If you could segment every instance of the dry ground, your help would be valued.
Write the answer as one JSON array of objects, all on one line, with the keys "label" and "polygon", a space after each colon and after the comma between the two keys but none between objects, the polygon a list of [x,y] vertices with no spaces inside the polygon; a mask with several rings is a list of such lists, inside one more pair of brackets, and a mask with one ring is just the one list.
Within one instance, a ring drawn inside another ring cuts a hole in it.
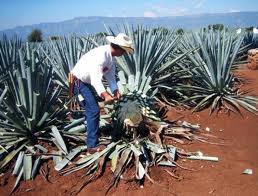
[{"label": "dry ground", "polygon": [[[232,114],[229,116],[225,114],[221,114],[209,116],[208,110],[193,114],[187,111],[178,111],[171,109],[169,113],[169,118],[173,120],[177,117],[183,115],[183,120],[193,123],[199,123],[204,129],[209,126],[210,130],[208,133],[218,137],[216,140],[224,143],[227,145],[214,145],[197,142],[187,143],[181,147],[189,151],[195,151],[200,150],[206,155],[219,157],[219,161],[217,162],[190,160],[184,160],[180,159],[178,162],[185,167],[197,170],[195,171],[189,171],[177,168],[175,173],[180,176],[180,180],[174,178],[168,175],[162,167],[152,168],[150,172],[151,176],[159,185],[146,182],[143,190],[134,182],[126,183],[122,180],[116,188],[111,190],[109,195],[159,195],[204,196],[208,195],[237,196],[258,196],[258,117],[244,111],[243,119],[240,115]],[[21,182],[20,186],[13,195],[70,195],[76,185],[84,181],[81,179],[82,171],[66,176],[60,176],[54,171],[53,167],[49,167],[50,172],[49,181],[48,183],[39,174],[34,181]],[[108,184],[112,176],[109,167],[102,177],[89,185],[82,190],[79,195],[104,195]],[[253,90],[251,91],[258,97],[258,71],[243,70],[238,73],[245,78],[248,83],[244,85],[244,88]],[[7,174],[1,177],[0,196],[8,195],[9,194],[16,179]],[[242,174],[243,170],[247,168],[253,169],[253,175],[248,175]]]}]

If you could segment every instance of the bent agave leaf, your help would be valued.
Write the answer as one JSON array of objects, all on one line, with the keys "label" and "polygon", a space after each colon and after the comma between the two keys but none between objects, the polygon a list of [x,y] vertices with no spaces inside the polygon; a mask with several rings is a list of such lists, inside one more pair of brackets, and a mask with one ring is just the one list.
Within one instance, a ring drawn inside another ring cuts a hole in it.
[{"label": "bent agave leaf", "polygon": [[72,149],[72,151],[67,154],[64,158],[55,165],[55,170],[59,171],[65,167],[77,154],[84,150],[86,150],[86,146],[80,146],[74,149]]},{"label": "bent agave leaf", "polygon": [[62,151],[66,154],[68,154],[67,148],[65,143],[59,131],[56,126],[54,126],[51,128],[54,138],[55,136],[56,141],[58,145],[58,147],[60,147]]}]

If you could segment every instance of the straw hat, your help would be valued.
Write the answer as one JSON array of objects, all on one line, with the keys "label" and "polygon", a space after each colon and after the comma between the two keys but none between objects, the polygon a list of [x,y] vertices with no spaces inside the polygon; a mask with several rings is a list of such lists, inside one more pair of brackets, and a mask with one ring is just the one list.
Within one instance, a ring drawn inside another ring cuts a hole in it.
[{"label": "straw hat", "polygon": [[128,36],[123,33],[120,33],[116,36],[106,36],[107,41],[109,41],[109,42],[114,44],[117,45],[123,49],[127,52],[132,54],[134,51],[134,49],[132,47],[132,41]]}]

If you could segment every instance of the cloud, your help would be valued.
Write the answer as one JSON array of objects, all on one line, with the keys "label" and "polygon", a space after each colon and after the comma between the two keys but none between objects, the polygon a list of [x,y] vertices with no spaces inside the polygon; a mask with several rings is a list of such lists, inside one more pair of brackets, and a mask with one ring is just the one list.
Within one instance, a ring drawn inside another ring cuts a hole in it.
[{"label": "cloud", "polygon": [[229,9],[228,11],[229,13],[240,12],[240,10],[233,9]]},{"label": "cloud", "polygon": [[183,8],[177,7],[175,8],[170,10],[170,15],[173,16],[178,16],[187,14],[188,10],[187,8]]},{"label": "cloud", "polygon": [[195,4],[194,8],[198,8],[196,9],[203,7],[203,5],[205,1],[206,0],[199,0],[196,2],[196,6]]},{"label": "cloud", "polygon": [[156,15],[159,16],[176,16],[185,15],[187,13],[188,9],[181,7],[172,7],[172,8],[160,6],[161,5],[153,5],[152,8],[152,10],[155,10]]},{"label": "cloud", "polygon": [[155,13],[152,11],[147,11],[145,12],[144,13],[144,17],[157,17],[156,13]]}]

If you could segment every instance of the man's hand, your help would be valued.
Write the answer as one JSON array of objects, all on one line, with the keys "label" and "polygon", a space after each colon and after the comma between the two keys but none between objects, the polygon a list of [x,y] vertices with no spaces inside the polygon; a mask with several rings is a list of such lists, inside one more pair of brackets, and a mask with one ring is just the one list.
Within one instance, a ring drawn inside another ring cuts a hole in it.
[{"label": "man's hand", "polygon": [[114,97],[112,97],[109,93],[105,91],[106,92],[101,93],[101,95],[104,99],[105,104],[109,104],[113,102],[114,101]]},{"label": "man's hand", "polygon": [[121,95],[118,89],[116,89],[115,91],[114,89],[113,95],[114,93],[114,98],[115,100],[119,100],[121,97]]}]

